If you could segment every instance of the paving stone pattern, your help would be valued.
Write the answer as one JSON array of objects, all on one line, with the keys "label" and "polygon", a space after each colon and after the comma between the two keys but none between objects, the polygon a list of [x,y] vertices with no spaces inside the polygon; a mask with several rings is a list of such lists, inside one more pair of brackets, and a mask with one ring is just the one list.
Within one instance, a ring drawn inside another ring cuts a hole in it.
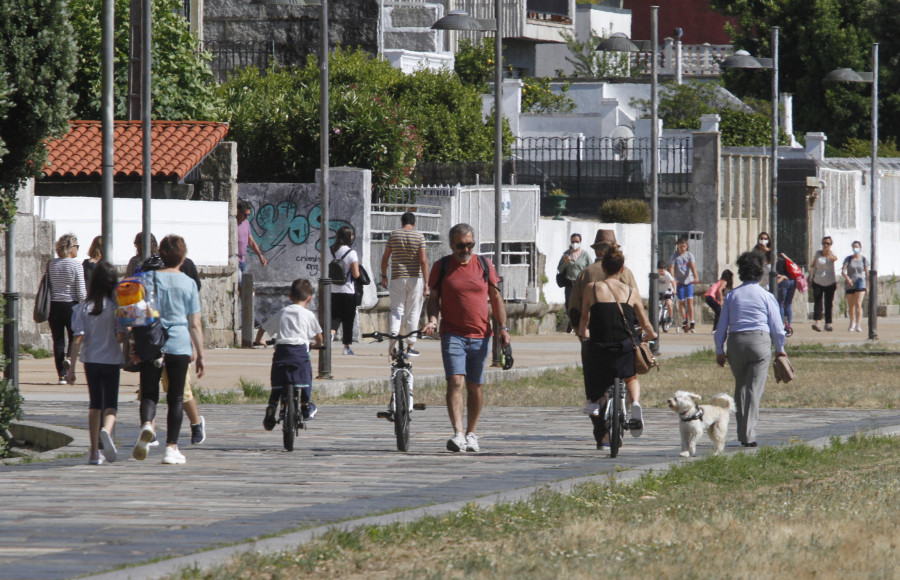
[{"label": "paving stone pattern", "polygon": [[[84,456],[0,468],[0,529],[5,530],[0,548],[0,578],[66,578],[108,570],[116,566],[193,553],[211,547],[249,541],[261,536],[399,509],[471,499],[491,493],[548,483],[553,481],[678,460],[678,422],[668,411],[646,409],[647,426],[641,439],[628,438],[617,460],[594,448],[589,422],[577,409],[487,408],[480,426],[481,454],[455,454],[444,450],[448,432],[445,408],[435,407],[414,415],[410,453],[397,453],[391,424],[375,417],[378,407],[325,406],[301,435],[294,453],[283,452],[280,432],[262,430],[263,406],[203,406],[209,440],[192,447],[183,432],[181,446],[188,460],[184,466],[162,466],[159,447],[142,463],[130,458],[131,446],[137,435],[137,403],[122,404],[118,430],[119,462],[89,467]],[[760,444],[768,445],[900,424],[900,411],[802,411],[766,409],[762,414]],[[67,402],[26,403],[28,419],[86,429],[86,404]],[[711,448],[705,440],[698,453],[707,455]],[[729,452],[736,452],[733,423]]]}]

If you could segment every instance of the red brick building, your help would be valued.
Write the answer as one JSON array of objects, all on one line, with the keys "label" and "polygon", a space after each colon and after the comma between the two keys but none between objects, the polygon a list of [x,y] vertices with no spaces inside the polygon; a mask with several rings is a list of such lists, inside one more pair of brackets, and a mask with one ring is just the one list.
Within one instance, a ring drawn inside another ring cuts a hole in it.
[{"label": "red brick building", "polygon": [[728,44],[732,42],[724,30],[726,23],[738,24],[734,18],[724,16],[710,9],[710,0],[623,0],[623,7],[632,11],[632,38],[644,40],[650,38],[650,6],[658,4],[658,29],[660,44],[665,37],[674,37],[674,28],[679,27],[683,30],[682,42],[686,44]]}]

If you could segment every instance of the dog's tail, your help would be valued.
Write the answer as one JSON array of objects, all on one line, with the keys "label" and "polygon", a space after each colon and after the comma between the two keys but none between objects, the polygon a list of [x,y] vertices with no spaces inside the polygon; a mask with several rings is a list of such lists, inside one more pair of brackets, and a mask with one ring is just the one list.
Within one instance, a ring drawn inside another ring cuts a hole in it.
[{"label": "dog's tail", "polygon": [[714,396],[710,401],[711,404],[727,409],[729,412],[734,413],[735,411],[735,403],[733,399],[729,394],[721,393]]}]

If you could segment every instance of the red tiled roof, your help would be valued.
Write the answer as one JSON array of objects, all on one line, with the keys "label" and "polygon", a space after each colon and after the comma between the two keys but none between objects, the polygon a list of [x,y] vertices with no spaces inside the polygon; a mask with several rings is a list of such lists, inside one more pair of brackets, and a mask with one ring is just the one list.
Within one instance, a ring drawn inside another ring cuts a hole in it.
[{"label": "red tiled roof", "polygon": [[[224,137],[228,130],[228,123],[200,121],[153,121],[151,127],[153,178],[181,180],[209,154]],[[100,121],[70,121],[70,131],[62,138],[48,142],[48,157],[43,172],[46,177],[87,179],[100,178],[102,169],[102,130]],[[142,125],[140,121],[114,121],[114,166],[116,179],[133,179],[142,177]]]}]

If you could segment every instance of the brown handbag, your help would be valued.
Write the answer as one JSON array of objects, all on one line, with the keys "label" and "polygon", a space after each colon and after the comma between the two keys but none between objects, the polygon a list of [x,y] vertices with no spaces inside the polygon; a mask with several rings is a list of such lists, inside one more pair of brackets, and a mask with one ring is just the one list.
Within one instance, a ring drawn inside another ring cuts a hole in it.
[{"label": "brown handbag", "polygon": [[634,346],[634,360],[635,372],[638,374],[646,374],[655,366],[659,372],[659,365],[657,361],[653,356],[647,344],[637,342],[631,329],[631,325],[626,318],[623,310],[619,301],[611,287],[606,280],[604,280],[618,307],[622,316],[625,327],[628,331]]}]

